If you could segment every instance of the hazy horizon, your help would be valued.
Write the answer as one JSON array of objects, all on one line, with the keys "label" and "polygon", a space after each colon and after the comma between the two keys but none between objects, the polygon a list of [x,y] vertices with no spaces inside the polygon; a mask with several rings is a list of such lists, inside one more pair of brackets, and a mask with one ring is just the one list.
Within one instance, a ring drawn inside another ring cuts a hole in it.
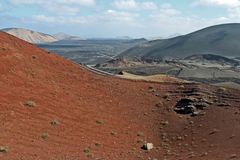
[{"label": "hazy horizon", "polygon": [[95,0],[58,0],[54,1],[40,0],[0,0],[0,19],[1,21],[0,28],[24,28],[49,34],[53,34],[61,32],[86,38],[113,38],[120,37],[143,38],[165,38],[175,35],[183,35],[209,26],[226,23],[240,23],[240,0],[184,0],[180,1],[174,0],[115,0],[112,1],[108,0],[103,1]]}]

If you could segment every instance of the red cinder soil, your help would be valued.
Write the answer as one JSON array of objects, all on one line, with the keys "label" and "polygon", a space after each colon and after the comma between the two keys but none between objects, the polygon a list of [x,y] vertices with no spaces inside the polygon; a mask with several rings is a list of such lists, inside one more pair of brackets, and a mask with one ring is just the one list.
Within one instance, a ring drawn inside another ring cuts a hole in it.
[{"label": "red cinder soil", "polygon": [[[180,159],[213,160],[240,159],[240,119],[239,100],[240,94],[238,90],[222,89],[200,84],[159,83],[155,83],[127,80],[106,76],[98,75],[85,70],[80,66],[51,53],[45,51],[5,33],[0,32],[0,159],[7,160],[82,160],[87,159],[116,160],[161,159],[175,160]],[[201,112],[202,114],[195,117],[175,113],[174,108],[177,101],[185,96],[192,97],[201,97],[212,103]],[[154,143],[154,149],[146,152],[140,148],[146,142]]]}]

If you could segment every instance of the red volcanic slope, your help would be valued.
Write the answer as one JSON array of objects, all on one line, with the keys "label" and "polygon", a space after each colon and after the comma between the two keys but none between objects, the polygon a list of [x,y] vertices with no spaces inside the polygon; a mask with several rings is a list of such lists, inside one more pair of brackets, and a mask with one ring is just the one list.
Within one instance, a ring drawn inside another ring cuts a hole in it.
[{"label": "red volcanic slope", "polygon": [[[138,82],[110,77],[106,77],[92,73],[54,54],[45,51],[5,33],[0,33],[0,134],[0,159],[11,160],[65,160],[100,159],[105,160],[164,159],[200,159],[204,160],[209,159],[240,159],[240,130],[239,91],[227,90],[219,90],[218,88],[199,84],[182,84]],[[194,117],[176,114],[173,109],[178,99],[187,96],[202,97],[213,103],[203,110],[204,114]],[[154,149],[147,152],[141,149],[144,141],[154,143]],[[33,106],[25,105],[30,101],[34,102]],[[230,105],[220,107],[222,103]]]}]

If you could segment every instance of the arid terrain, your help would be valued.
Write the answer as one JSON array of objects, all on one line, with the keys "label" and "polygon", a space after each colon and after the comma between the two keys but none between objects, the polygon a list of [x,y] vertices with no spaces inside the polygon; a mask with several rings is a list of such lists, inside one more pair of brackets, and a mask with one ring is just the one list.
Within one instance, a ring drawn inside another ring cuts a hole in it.
[{"label": "arid terrain", "polygon": [[[201,160],[212,159],[217,160],[240,159],[240,109],[239,104],[240,91],[206,85],[198,83],[172,82],[167,79],[162,82],[147,82],[143,80],[130,80],[93,73],[54,54],[40,49],[35,46],[0,31],[0,105],[1,109],[0,116],[0,159],[9,160],[72,160],[93,159],[112,160],[123,159],[128,160],[139,159],[160,160],[164,159],[173,160],[188,159]],[[154,149],[147,151],[141,148],[145,142],[153,143]],[[194,112],[187,110],[190,105]]]},{"label": "arid terrain", "polygon": [[6,29],[1,29],[1,31],[5,32],[21,39],[26,41],[30,43],[36,44],[37,43],[49,43],[57,41],[58,40],[54,37],[48,34],[38,32],[26,29],[20,28],[4,28]]},{"label": "arid terrain", "polygon": [[146,39],[142,38],[144,39],[85,39],[81,40],[71,39],[64,39],[56,42],[44,44],[38,44],[39,47],[44,49],[48,51],[54,52],[64,57],[77,63],[92,65],[95,65],[99,63],[103,63],[108,61],[114,59],[114,57],[126,50],[139,44],[146,42]]},{"label": "arid terrain", "polygon": [[117,74],[122,71],[142,76],[151,75],[155,76],[160,74],[161,75],[167,75],[186,80],[205,83],[207,84],[218,85],[225,87],[236,88],[240,89],[240,64],[238,60],[230,59],[223,57],[214,55],[210,55],[204,54],[206,55],[196,55],[182,59],[176,59],[164,61],[154,62],[147,62],[143,60],[137,60],[133,61],[125,58],[121,58],[114,60],[108,61],[107,63],[99,64],[95,66],[97,69],[105,71],[113,74]]},{"label": "arid terrain", "polygon": [[225,87],[236,88],[240,89],[240,62],[238,58],[240,49],[238,45],[240,32],[239,31],[240,23],[232,23],[228,24],[224,24],[212,26],[184,35],[175,37],[174,38],[153,40],[135,46],[122,52],[107,62],[95,65],[98,69],[113,73],[117,73],[121,71],[125,71],[133,74],[142,75],[149,75],[164,74],[176,77],[177,78],[214,85],[219,85]]}]

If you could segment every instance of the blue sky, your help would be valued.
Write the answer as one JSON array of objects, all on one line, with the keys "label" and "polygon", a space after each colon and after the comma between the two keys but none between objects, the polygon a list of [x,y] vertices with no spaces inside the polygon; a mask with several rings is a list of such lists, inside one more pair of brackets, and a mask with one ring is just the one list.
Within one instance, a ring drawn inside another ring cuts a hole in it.
[{"label": "blue sky", "polygon": [[240,0],[0,0],[0,28],[8,28],[13,27],[26,28],[46,33],[53,34],[58,32],[62,32],[87,38],[92,37],[118,37],[127,36],[136,38],[141,37],[151,38],[166,37],[178,34],[185,34],[208,26],[225,23],[236,23],[240,22]]}]

